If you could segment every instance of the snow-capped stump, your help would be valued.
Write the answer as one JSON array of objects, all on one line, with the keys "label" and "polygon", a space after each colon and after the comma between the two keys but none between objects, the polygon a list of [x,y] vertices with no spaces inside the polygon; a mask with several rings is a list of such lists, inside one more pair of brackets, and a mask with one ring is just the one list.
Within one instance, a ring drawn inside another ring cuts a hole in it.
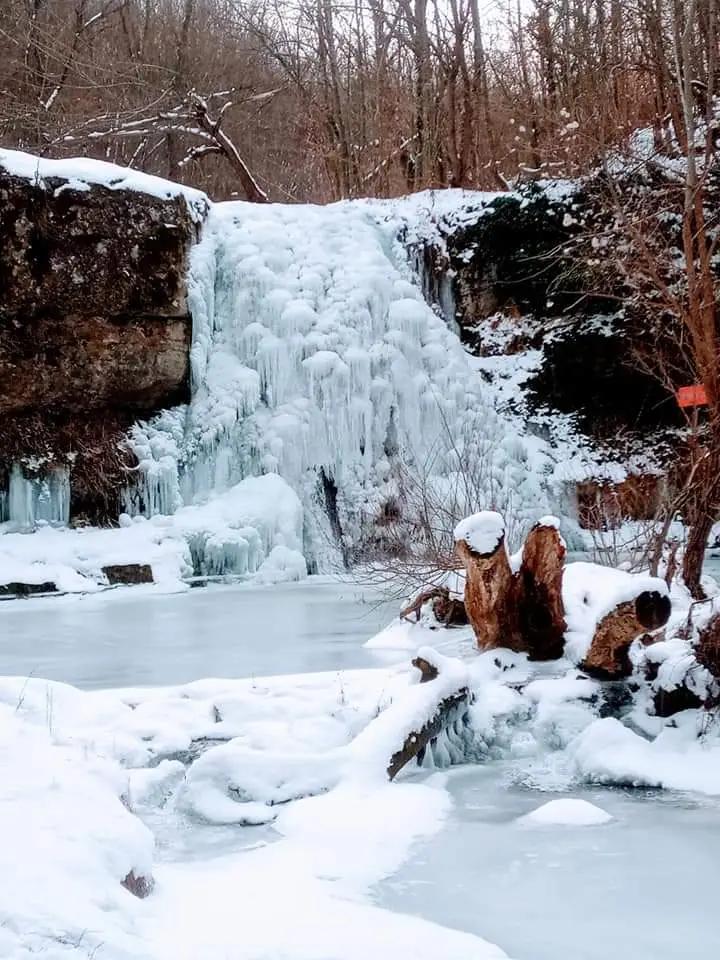
[{"label": "snow-capped stump", "polygon": [[525,648],[519,633],[513,595],[514,580],[505,545],[505,527],[503,518],[496,512],[484,511],[466,518],[457,525],[454,532],[456,551],[464,565],[466,573],[465,594],[465,606],[468,617],[476,636],[478,647],[482,650],[503,646],[518,650]]},{"label": "snow-capped stump", "polygon": [[562,577],[565,549],[555,518],[545,517],[531,529],[524,545],[521,566],[517,573],[512,572],[505,545],[503,520],[498,513],[484,512],[463,520],[455,529],[456,550],[466,569],[465,606],[480,648],[484,650],[500,646],[529,653],[531,658],[540,660],[555,659],[562,655],[566,627],[562,602]]}]

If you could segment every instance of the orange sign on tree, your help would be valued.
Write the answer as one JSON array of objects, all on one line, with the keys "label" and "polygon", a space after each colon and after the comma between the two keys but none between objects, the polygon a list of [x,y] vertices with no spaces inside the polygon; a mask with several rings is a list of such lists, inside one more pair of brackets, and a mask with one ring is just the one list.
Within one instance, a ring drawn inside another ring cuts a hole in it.
[{"label": "orange sign on tree", "polygon": [[676,394],[678,403],[681,408],[700,406],[708,404],[707,397],[704,385],[700,384],[694,384],[694,385],[682,387],[678,389]]}]

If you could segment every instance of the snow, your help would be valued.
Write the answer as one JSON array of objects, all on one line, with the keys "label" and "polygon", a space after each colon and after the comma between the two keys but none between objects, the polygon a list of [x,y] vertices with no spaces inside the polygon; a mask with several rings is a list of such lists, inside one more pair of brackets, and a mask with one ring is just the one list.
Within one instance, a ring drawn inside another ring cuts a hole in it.
[{"label": "snow", "polygon": [[14,150],[0,149],[0,164],[8,174],[42,184],[45,179],[56,179],[67,180],[66,184],[56,189],[56,193],[64,189],[87,191],[92,186],[100,186],[107,189],[136,191],[161,199],[184,198],[196,222],[200,222],[209,206],[209,200],[201,191],[129,168],[103,161],[86,158],[49,159]]},{"label": "snow", "polygon": [[[371,887],[397,869],[415,843],[440,829],[450,807],[443,779],[391,784],[373,768],[392,740],[386,735],[362,739],[390,710],[422,723],[435,698],[466,677],[460,665],[429,650],[421,651],[441,669],[439,679],[419,686],[410,667],[332,674],[237,681],[204,681],[175,688],[84,693],[66,685],[37,679],[5,678],[0,684],[5,779],[1,784],[4,876],[13,876],[13,893],[0,904],[3,956],[17,960],[38,949],[50,956],[64,944],[71,955],[100,949],[113,960],[206,956],[206,951],[233,958],[332,956],[352,960],[370,949],[377,957],[434,957],[443,949],[478,960],[503,957],[505,953],[479,938],[385,911],[368,897]],[[136,815],[140,813],[154,823],[162,810],[188,829],[203,830],[203,823],[255,823],[274,819],[274,841],[198,862],[152,861],[152,834]],[[128,872],[151,876],[157,881],[153,896],[141,904],[119,885]],[[242,938],[237,935],[238,904],[242,905]],[[335,762],[344,749],[345,764]]]},{"label": "snow", "polygon": [[550,825],[589,826],[607,823],[612,820],[612,816],[597,806],[582,799],[564,798],[550,801],[522,817],[520,822],[529,825]]},{"label": "snow", "polygon": [[668,789],[689,790],[710,795],[720,795],[720,741],[713,739],[704,742],[698,739],[697,721],[693,715],[687,723],[675,728],[665,728],[657,738],[650,742],[611,717],[597,721],[585,730],[573,746],[574,763],[578,773],[590,782],[660,787]]},{"label": "snow", "polygon": [[474,553],[481,555],[489,555],[495,550],[505,535],[505,521],[500,514],[490,511],[482,511],[464,519],[455,527],[454,538],[456,542],[464,541]]}]

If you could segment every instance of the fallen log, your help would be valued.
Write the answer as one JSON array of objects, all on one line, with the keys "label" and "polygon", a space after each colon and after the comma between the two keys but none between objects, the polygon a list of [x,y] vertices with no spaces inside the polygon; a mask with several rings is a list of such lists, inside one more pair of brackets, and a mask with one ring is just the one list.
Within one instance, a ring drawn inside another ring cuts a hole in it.
[{"label": "fallen log", "polygon": [[464,736],[468,728],[467,710],[471,700],[466,667],[457,659],[442,656],[429,647],[422,647],[412,663],[421,673],[420,683],[410,685],[370,722],[357,736],[348,748],[348,756],[353,767],[370,769],[376,775],[382,770],[391,781],[407,763],[416,758],[422,760],[425,751],[442,741],[438,749],[445,764],[464,758]]},{"label": "fallen log", "polygon": [[[467,708],[469,704],[469,690],[465,688],[439,702],[435,716],[421,727],[417,732],[413,732],[407,736],[402,747],[392,755],[387,768],[388,779],[393,780],[404,767],[415,758],[421,764],[428,746],[432,746],[443,731],[450,731],[456,724],[465,725]],[[451,730],[459,735],[460,730]]]},{"label": "fallen log", "polygon": [[401,619],[409,620],[413,614],[417,623],[420,619],[422,610],[424,605],[430,602],[436,620],[446,626],[459,626],[468,624],[468,620],[464,604],[461,600],[451,595],[450,591],[446,586],[429,587],[419,593],[401,610],[399,615]]},{"label": "fallen log", "polygon": [[588,674],[599,679],[613,680],[628,676],[632,673],[629,651],[633,641],[647,632],[657,630],[668,622],[671,610],[671,603],[668,596],[657,591],[641,591],[635,598],[621,603],[603,617],[597,625],[590,647],[580,666]]}]

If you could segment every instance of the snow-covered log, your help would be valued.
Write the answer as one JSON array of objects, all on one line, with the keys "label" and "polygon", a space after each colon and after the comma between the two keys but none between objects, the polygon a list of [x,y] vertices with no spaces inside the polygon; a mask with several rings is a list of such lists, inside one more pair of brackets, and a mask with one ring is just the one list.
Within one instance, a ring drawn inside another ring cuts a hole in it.
[{"label": "snow-covered log", "polygon": [[627,572],[590,563],[570,563],[565,569],[563,576],[563,600],[568,626],[565,651],[567,656],[589,673],[601,679],[619,679],[633,672],[628,651],[633,641],[644,634],[658,630],[669,620],[671,605],[666,584],[658,578]]},{"label": "snow-covered log", "polygon": [[470,701],[469,681],[466,668],[459,660],[443,656],[428,646],[419,650],[413,664],[421,673],[420,682],[410,688],[383,711],[362,731],[351,745],[349,750],[354,768],[379,774],[381,770],[392,781],[407,763],[416,758],[421,763],[429,749],[442,764],[463,759],[467,732],[466,714]]},{"label": "snow-covered log", "polygon": [[632,668],[629,656],[629,649],[634,640],[648,631],[657,629],[667,623],[671,607],[669,598],[656,591],[642,591],[634,599],[620,603],[601,620],[595,631],[590,648],[581,665],[586,672],[601,679],[616,679],[630,675]]}]

